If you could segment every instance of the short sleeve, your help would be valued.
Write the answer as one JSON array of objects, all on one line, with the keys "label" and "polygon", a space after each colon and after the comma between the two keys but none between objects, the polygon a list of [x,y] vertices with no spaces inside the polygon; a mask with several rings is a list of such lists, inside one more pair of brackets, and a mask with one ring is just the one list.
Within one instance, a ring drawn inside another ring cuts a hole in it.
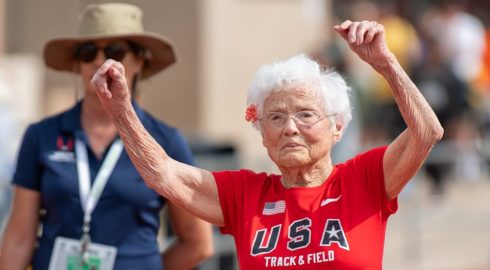
[{"label": "short sleeve", "polygon": [[19,186],[30,189],[39,191],[41,187],[40,186],[40,176],[42,167],[39,161],[39,150],[40,146],[39,137],[37,132],[35,126],[31,125],[27,129],[24,135],[18,155],[16,167],[13,178],[12,183]]},{"label": "short sleeve", "polygon": [[254,202],[258,202],[260,199],[261,190],[267,177],[266,173],[257,173],[247,170],[240,170],[238,171],[229,171],[213,172],[218,190],[219,199],[224,219],[224,226],[220,228],[221,232],[224,234],[236,235],[240,233],[240,229],[245,221],[246,217],[250,215],[253,210]]},{"label": "short sleeve", "polygon": [[397,211],[398,206],[397,202],[397,198],[390,200],[389,201],[387,196],[384,179],[383,158],[387,148],[387,146],[384,146],[375,148],[356,157],[354,161],[356,166],[358,166],[361,177],[365,189],[368,193],[370,198],[374,204],[378,204],[384,217],[386,218]]},{"label": "short sleeve", "polygon": [[213,172],[213,173],[218,190],[218,194],[221,207],[223,214],[224,222],[224,226],[220,228],[221,233],[226,234],[233,234],[233,229],[235,224],[237,212],[237,200],[240,199],[236,197],[241,193],[239,191],[241,184],[241,179],[237,172],[229,171],[221,171],[219,172]]}]

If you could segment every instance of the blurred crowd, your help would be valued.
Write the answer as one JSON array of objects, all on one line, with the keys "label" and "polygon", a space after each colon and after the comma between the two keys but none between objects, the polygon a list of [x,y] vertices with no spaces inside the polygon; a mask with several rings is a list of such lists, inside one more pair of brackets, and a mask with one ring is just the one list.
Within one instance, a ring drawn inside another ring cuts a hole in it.
[{"label": "blurred crowd", "polygon": [[[442,194],[444,190],[444,182],[451,178],[466,181],[477,181],[488,175],[488,165],[490,161],[490,150],[488,141],[490,132],[490,10],[482,8],[472,10],[471,1],[455,0],[425,1],[417,14],[405,12],[399,2],[380,0],[379,1],[351,1],[347,4],[334,3],[333,24],[348,18],[355,20],[380,21],[386,28],[388,45],[424,95],[436,113],[445,129],[444,140],[435,147],[425,165],[423,170],[427,179],[431,181],[433,194]],[[364,149],[390,141],[404,129],[404,125],[387,83],[347,50],[348,49],[333,35],[331,41],[323,48],[313,54],[326,66],[334,66],[348,78],[353,91],[358,122],[354,123],[337,149],[338,162],[360,149]]]},{"label": "blurred crowd", "polygon": [[0,146],[1,151],[0,156],[0,231],[1,233],[5,220],[9,213],[11,198],[11,187],[10,182],[14,169],[14,161],[19,139],[15,139],[20,137],[20,127],[19,120],[14,107],[12,105],[13,94],[4,83],[8,80],[8,72],[4,66],[0,66]]}]

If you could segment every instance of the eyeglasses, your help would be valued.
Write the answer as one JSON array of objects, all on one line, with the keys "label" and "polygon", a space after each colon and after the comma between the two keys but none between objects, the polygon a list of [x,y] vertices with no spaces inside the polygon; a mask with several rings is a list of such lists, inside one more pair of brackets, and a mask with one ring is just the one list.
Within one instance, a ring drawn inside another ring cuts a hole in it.
[{"label": "eyeglasses", "polygon": [[93,42],[88,42],[80,44],[76,47],[74,58],[87,63],[92,62],[96,57],[99,50],[103,50],[106,59],[112,59],[116,61],[122,61],[128,52],[128,51],[132,51],[137,54],[141,51],[136,45],[129,42],[127,44],[122,42],[114,43],[108,45],[104,47],[99,47]]},{"label": "eyeglasses", "polygon": [[265,117],[259,118],[267,126],[273,128],[282,128],[287,121],[291,116],[297,126],[305,126],[309,127],[314,125],[320,121],[328,117],[336,115],[335,113],[331,114],[323,115],[315,111],[308,111],[299,111],[291,115],[279,112],[271,112],[266,114]]}]

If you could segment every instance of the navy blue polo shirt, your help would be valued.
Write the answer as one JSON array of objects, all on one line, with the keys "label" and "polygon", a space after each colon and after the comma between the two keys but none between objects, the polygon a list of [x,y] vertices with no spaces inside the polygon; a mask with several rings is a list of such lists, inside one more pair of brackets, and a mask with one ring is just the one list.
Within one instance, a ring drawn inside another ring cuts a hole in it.
[{"label": "navy blue polo shirt", "polygon": [[[33,257],[33,270],[47,269],[56,237],[61,236],[77,239],[81,239],[83,214],[80,200],[74,143],[76,138],[80,138],[87,145],[87,138],[81,127],[81,101],[67,111],[29,126],[23,139],[13,180],[15,185],[41,192],[41,206],[46,212],[41,216],[42,234],[38,240],[38,245]],[[93,242],[109,245],[117,247],[117,257],[114,269],[162,269],[157,240],[159,224],[159,212],[165,204],[165,199],[147,187],[133,165],[125,150],[123,150],[92,215],[90,236]],[[193,162],[190,150],[183,137],[178,130],[159,121],[133,103],[138,116],[147,130],[172,158],[191,165]],[[93,182],[108,151],[106,150],[102,159],[97,159],[91,149],[87,146],[91,181]]]}]

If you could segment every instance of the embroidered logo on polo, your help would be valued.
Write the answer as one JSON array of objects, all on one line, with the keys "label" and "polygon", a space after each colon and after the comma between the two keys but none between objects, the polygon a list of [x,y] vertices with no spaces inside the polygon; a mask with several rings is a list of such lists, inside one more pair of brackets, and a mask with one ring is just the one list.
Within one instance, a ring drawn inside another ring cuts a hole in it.
[{"label": "embroidered logo on polo", "polygon": [[56,150],[49,154],[48,159],[52,161],[59,162],[76,162],[76,159],[74,151],[73,152],[74,146],[74,141],[73,137],[64,138],[61,134],[56,139]]},{"label": "embroidered logo on polo", "polygon": [[56,142],[57,150],[60,151],[73,151],[74,145],[74,139],[71,137],[66,139],[66,143],[64,137],[60,135],[57,138]]}]

